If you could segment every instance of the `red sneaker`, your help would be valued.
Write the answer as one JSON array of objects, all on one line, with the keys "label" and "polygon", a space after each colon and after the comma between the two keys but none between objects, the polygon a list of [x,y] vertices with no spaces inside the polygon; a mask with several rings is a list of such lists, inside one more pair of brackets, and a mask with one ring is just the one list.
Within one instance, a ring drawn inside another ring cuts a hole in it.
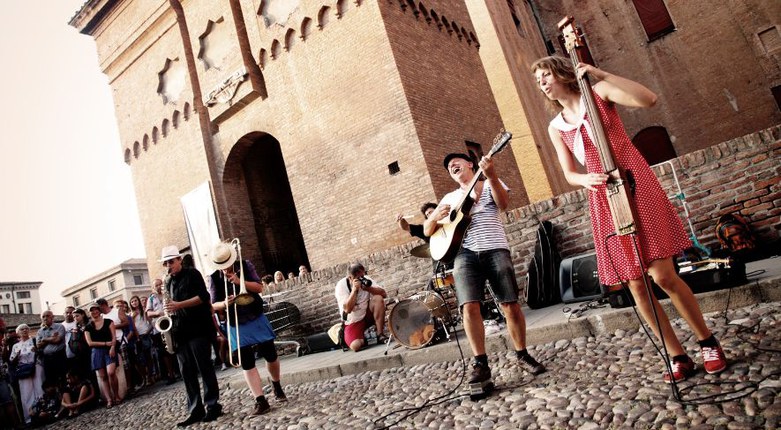
[{"label": "red sneaker", "polygon": [[671,383],[673,378],[676,383],[684,380],[691,376],[695,374],[696,367],[695,363],[688,356],[686,362],[671,361],[671,365],[673,377],[672,379],[669,372],[667,371],[664,372],[663,377],[665,383]]},{"label": "red sneaker", "polygon": [[708,374],[713,374],[721,372],[727,368],[727,362],[722,347],[718,345],[715,347],[701,347],[701,352],[703,359],[704,368]]}]

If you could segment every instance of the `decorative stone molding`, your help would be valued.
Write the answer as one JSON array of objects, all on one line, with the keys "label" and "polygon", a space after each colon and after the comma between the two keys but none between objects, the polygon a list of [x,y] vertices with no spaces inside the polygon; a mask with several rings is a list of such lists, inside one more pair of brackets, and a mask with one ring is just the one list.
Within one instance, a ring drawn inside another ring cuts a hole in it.
[{"label": "decorative stone molding", "polygon": [[248,73],[245,67],[243,66],[232,74],[204,97],[203,101],[206,106],[210,107],[219,103],[227,103],[229,104],[235,95],[240,84],[248,79]]}]

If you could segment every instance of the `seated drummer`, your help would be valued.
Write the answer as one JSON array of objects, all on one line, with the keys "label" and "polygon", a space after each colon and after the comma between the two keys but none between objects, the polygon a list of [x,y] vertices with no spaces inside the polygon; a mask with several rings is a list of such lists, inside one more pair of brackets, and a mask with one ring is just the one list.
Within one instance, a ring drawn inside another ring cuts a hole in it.
[{"label": "seated drummer", "polygon": [[[430,238],[423,233],[423,224],[409,224],[403,214],[397,214],[397,223],[402,230],[408,231],[411,236],[417,237],[429,243]],[[431,213],[435,210],[438,204],[431,202],[425,202],[420,209],[420,211],[427,219]]]},{"label": "seated drummer", "polygon": [[377,285],[369,278],[365,276],[366,271],[363,265],[359,263],[352,263],[348,269],[348,276],[337,282],[335,289],[335,295],[338,305],[340,314],[345,322],[344,339],[349,348],[356,352],[364,346],[364,330],[372,325],[376,325],[378,342],[384,343],[387,339],[384,330],[385,313],[386,309],[384,300],[387,296],[386,292],[381,286]]},{"label": "seated drummer", "polygon": [[[403,214],[397,214],[397,223],[402,230],[408,231],[410,235],[424,240],[428,245],[430,238],[423,233],[423,225],[419,224],[409,224],[406,220]],[[432,258],[432,271],[436,274],[440,270],[453,270],[453,263],[444,263],[440,266],[439,261]],[[437,204],[430,202],[425,202],[420,209],[426,220],[433,213],[437,206]],[[429,290],[435,287],[433,280],[430,279],[427,287]]]}]

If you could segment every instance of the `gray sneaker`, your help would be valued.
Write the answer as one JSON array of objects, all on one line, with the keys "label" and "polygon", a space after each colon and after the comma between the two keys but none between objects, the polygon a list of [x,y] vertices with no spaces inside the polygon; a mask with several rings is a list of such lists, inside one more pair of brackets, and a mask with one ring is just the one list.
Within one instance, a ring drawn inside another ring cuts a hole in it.
[{"label": "gray sneaker", "polygon": [[470,384],[477,384],[482,383],[491,379],[491,371],[489,367],[479,362],[475,361],[472,365],[471,377],[469,381]]},{"label": "gray sneaker", "polygon": [[534,358],[529,355],[525,357],[519,359],[520,367],[533,375],[538,375],[543,373],[547,370],[541,363],[537,362]]},{"label": "gray sneaker", "polygon": [[259,401],[256,401],[255,406],[250,416],[255,416],[262,415],[270,411],[270,406],[267,400],[264,395]]},{"label": "gray sneaker", "polygon": [[287,402],[288,400],[283,390],[282,389],[276,390],[278,389],[274,389],[274,395],[277,402]]}]

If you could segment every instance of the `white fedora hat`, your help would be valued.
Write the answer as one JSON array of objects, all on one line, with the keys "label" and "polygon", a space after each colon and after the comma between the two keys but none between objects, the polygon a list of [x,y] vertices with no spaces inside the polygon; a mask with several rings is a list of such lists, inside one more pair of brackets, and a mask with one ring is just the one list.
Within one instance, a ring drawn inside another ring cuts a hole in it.
[{"label": "white fedora hat", "polygon": [[179,251],[178,247],[174,245],[170,245],[163,248],[162,247],[161,258],[158,262],[164,262],[182,256],[182,255]]},{"label": "white fedora hat", "polygon": [[209,254],[211,261],[217,270],[225,269],[233,265],[237,257],[235,247],[228,243],[224,242],[220,242],[213,246]]}]

